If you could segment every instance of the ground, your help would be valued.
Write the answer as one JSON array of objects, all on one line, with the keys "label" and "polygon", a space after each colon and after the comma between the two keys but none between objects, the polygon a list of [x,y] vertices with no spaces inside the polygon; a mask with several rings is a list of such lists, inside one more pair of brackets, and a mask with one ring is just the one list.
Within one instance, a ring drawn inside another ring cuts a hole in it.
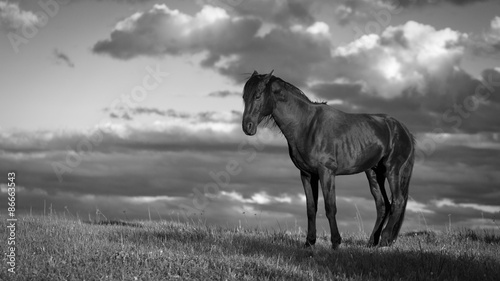
[{"label": "ground", "polygon": [[[3,255],[0,267],[0,280],[333,280],[496,280],[500,274],[500,236],[490,231],[461,229],[438,232],[428,230],[401,234],[396,243],[390,248],[365,248],[367,238],[365,234],[342,234],[344,241],[340,249],[331,250],[327,233],[321,234],[315,247],[304,250],[305,233],[299,230],[275,230],[235,228],[231,229],[207,225],[200,220],[187,223],[167,221],[141,221],[127,222],[121,221],[89,222],[52,216],[28,216],[19,218],[16,233],[16,274],[8,273],[7,256]],[[1,227],[0,234],[3,252],[6,253],[8,231],[7,227]],[[5,222],[8,218],[0,217]]]}]

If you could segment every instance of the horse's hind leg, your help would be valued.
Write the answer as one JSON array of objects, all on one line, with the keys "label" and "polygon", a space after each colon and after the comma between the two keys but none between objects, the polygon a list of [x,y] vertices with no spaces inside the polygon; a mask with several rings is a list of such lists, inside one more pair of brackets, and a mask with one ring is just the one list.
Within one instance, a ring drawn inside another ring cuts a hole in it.
[{"label": "horse's hind leg", "polygon": [[387,178],[392,194],[392,201],[390,209],[388,222],[383,231],[379,246],[389,246],[396,240],[403,221],[408,198],[409,178],[411,175],[411,166],[409,170],[410,175],[406,174],[408,169],[402,169],[400,174],[400,165],[393,165],[388,171]]},{"label": "horse's hind leg", "polygon": [[374,228],[370,236],[368,244],[369,247],[378,245],[380,236],[384,223],[387,219],[388,211],[390,208],[390,203],[387,197],[384,185],[385,179],[385,167],[380,165],[375,169],[370,169],[365,172],[367,176],[369,182],[371,194],[372,194],[375,200],[376,208],[377,212],[377,216]]}]

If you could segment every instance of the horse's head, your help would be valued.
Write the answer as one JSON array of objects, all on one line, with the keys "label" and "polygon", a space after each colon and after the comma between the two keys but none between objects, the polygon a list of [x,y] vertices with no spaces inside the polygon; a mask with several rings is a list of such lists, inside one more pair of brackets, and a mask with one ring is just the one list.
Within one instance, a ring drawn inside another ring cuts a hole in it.
[{"label": "horse's head", "polygon": [[272,113],[274,105],[274,101],[270,91],[269,82],[272,77],[273,70],[268,74],[259,74],[255,71],[246,83],[244,87],[243,98],[245,106],[242,121],[242,128],[246,135],[253,135],[256,133],[258,124],[267,116],[268,116]]}]

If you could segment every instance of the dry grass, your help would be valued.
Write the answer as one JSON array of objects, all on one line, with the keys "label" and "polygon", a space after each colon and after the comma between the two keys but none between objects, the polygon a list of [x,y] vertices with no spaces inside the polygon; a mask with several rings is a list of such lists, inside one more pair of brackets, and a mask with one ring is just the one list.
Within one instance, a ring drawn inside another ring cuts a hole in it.
[{"label": "dry grass", "polygon": [[[187,224],[175,222],[156,222],[142,221],[93,224],[53,217],[25,217],[19,219],[17,232],[18,264],[16,275],[8,274],[5,256],[0,264],[0,280],[309,280],[496,280],[500,274],[500,237],[490,232],[478,232],[470,230],[459,230],[443,233],[424,231],[403,234],[392,248],[365,248],[366,236],[354,234],[343,234],[344,245],[336,251],[331,250],[328,237],[324,234],[313,249],[302,249],[305,234],[294,231],[269,231],[242,229],[228,229],[200,224]],[[2,241],[6,241],[6,227],[0,229]]]}]

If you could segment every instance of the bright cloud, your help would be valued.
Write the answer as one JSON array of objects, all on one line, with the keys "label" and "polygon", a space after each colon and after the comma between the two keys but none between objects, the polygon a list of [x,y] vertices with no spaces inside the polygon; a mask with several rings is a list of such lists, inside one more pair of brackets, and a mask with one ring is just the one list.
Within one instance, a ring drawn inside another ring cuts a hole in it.
[{"label": "bright cloud", "polygon": [[444,80],[448,77],[460,66],[460,62],[464,52],[462,41],[467,36],[459,32],[448,29],[437,30],[432,26],[410,21],[403,25],[388,28],[380,35],[372,34],[364,36],[344,46],[339,47],[333,51],[334,58],[347,58],[348,62],[340,74],[353,81],[361,80],[367,83],[369,92],[376,95],[387,98],[393,98],[399,96],[408,88],[415,87],[421,92],[426,92],[429,81],[435,79]]},{"label": "bright cloud", "polygon": [[37,15],[31,12],[21,10],[18,3],[9,3],[11,2],[0,1],[0,28],[1,28],[8,32],[14,31],[14,32],[20,29],[24,26],[29,26],[36,25],[40,20]]},{"label": "bright cloud", "polygon": [[270,204],[274,202],[283,203],[288,203],[288,204],[292,203],[292,198],[287,195],[277,196],[273,196],[269,195],[265,192],[261,192],[255,193],[249,198],[245,198],[240,194],[234,191],[230,192],[222,191],[221,195],[229,198],[236,201],[243,203],[262,205]]},{"label": "bright cloud", "polygon": [[99,42],[94,46],[93,51],[97,53],[107,53],[117,58],[128,59],[140,55],[147,55],[154,56],[166,54],[195,53],[207,49],[212,50],[241,48],[254,36],[260,27],[260,21],[248,18],[230,18],[224,9],[205,5],[200,12],[193,16],[181,12],[177,10],[172,10],[164,4],[156,4],[148,11],[136,13],[116,24],[110,38]]},{"label": "bright cloud", "polygon": [[316,22],[310,26],[306,28],[303,27],[305,26],[299,25],[295,25],[291,27],[292,32],[293,31],[300,32],[307,32],[314,35],[321,35],[329,37],[330,36],[330,32],[329,27],[326,23],[322,22]]},{"label": "bright cloud", "polygon": [[426,204],[412,200],[411,199],[407,202],[407,207],[405,208],[409,211],[422,214],[424,213],[427,214],[431,214],[436,213],[432,210],[430,210]]},{"label": "bright cloud", "polygon": [[495,213],[500,212],[500,205],[485,205],[474,203],[456,203],[452,200],[447,198],[445,198],[438,200],[434,201],[434,203],[437,207],[441,208],[446,206],[450,207],[469,208],[484,212],[491,213]]}]

